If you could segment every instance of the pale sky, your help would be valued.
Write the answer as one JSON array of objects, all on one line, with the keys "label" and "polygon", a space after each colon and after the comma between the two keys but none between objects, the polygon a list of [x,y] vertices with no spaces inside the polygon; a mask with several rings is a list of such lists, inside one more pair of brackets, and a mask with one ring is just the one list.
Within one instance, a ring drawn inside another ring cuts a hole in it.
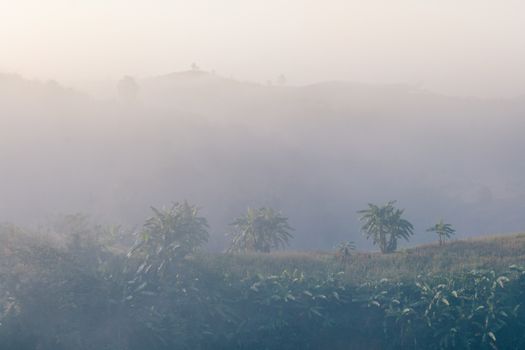
[{"label": "pale sky", "polygon": [[213,70],[222,75],[259,82],[275,79],[281,73],[286,75],[290,84],[299,85],[334,79],[376,83],[399,83],[418,84],[430,90],[454,95],[497,96],[525,95],[525,1],[511,0],[208,0],[82,0],[0,0],[0,72],[19,73],[27,78],[54,79],[64,83],[87,80],[117,79],[126,74],[144,77],[188,69],[192,62],[196,62],[205,70]]}]

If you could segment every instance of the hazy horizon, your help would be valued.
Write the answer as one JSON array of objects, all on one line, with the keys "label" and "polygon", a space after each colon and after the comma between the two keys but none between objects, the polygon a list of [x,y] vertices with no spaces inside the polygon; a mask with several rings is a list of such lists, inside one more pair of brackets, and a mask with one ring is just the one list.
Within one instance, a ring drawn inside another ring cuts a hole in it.
[{"label": "hazy horizon", "polygon": [[0,183],[0,220],[24,224],[37,224],[58,213],[82,212],[92,215],[95,220],[133,225],[140,224],[148,214],[150,205],[159,206],[186,199],[202,207],[212,226],[210,248],[221,249],[225,244],[224,234],[233,218],[248,207],[270,206],[283,211],[297,231],[292,249],[329,249],[343,239],[354,240],[359,247],[372,246],[360,233],[356,212],[369,202],[378,203],[397,199],[419,232],[409,244],[428,242],[434,239],[423,231],[442,216],[458,229],[458,239],[489,233],[522,231],[525,223],[522,216],[525,191],[521,158],[524,100],[488,100],[453,98],[397,86],[376,86],[356,84],[322,84],[306,87],[269,87],[234,81],[201,70],[136,81],[138,93],[122,91],[120,95],[114,83],[108,86],[114,98],[108,100],[94,99],[52,83],[41,83],[12,76],[0,76],[0,161],[4,169]]},{"label": "hazy horizon", "polygon": [[[158,206],[186,199],[204,207],[214,231],[211,247],[225,246],[224,234],[233,218],[248,207],[270,206],[285,212],[298,232],[293,249],[327,249],[343,239],[353,239],[360,248],[372,246],[360,235],[356,212],[369,202],[380,203],[397,199],[419,231],[443,217],[457,227],[460,238],[486,233],[524,230],[525,187],[522,158],[525,98],[510,98],[525,95],[525,47],[523,43],[525,3],[514,1],[398,1],[372,0],[364,3],[353,0],[227,1],[95,0],[90,2],[21,0],[14,3],[0,2],[0,113],[0,162],[5,170],[0,181],[0,222],[37,223],[58,212],[85,212],[101,220],[134,225],[141,222],[151,204]],[[410,244],[432,241],[432,237],[419,233]],[[315,84],[332,81],[359,82]]]},{"label": "hazy horizon", "polygon": [[525,27],[521,14],[525,12],[525,3],[517,1],[499,2],[495,0],[422,2],[410,0],[392,2],[377,0],[364,2],[343,0],[313,1],[226,1],[197,0],[192,2],[100,0],[87,2],[22,0],[15,2],[0,1],[0,13],[4,14],[0,26],[0,72],[17,73],[29,79],[56,80],[67,86],[80,87],[100,81],[115,81],[126,75],[144,78],[187,69],[195,61],[202,69],[240,80],[266,84],[284,73],[289,85],[306,85],[323,81],[341,80],[377,84],[407,84],[447,95],[489,97],[511,97],[525,94],[525,47],[520,40]]}]

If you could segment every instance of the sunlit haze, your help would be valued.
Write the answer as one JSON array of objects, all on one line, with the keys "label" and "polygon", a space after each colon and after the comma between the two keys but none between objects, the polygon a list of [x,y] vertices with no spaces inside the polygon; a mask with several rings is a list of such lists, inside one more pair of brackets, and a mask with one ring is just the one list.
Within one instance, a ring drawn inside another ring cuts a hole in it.
[{"label": "sunlit haze", "polygon": [[181,1],[153,0],[101,0],[81,1],[59,0],[0,0],[0,72],[20,74],[26,78],[45,80],[52,79],[78,87],[98,81],[118,79],[124,75],[148,77],[187,69],[195,61],[202,69],[241,80],[268,83],[284,73],[290,85],[302,85],[331,80],[344,80],[370,83],[407,84],[446,94],[491,97],[509,97],[525,94],[525,2],[513,0],[442,0],[438,1],[402,0],[397,1],[379,0],[362,1],[350,0],[203,0]]},{"label": "sunlit haze", "polygon": [[525,0],[0,0],[0,350],[350,350],[525,350]]}]

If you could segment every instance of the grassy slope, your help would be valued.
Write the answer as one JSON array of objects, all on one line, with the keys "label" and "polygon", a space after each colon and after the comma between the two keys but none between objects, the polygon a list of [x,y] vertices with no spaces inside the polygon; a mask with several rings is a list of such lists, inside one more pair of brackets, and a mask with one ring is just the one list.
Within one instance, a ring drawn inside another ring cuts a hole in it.
[{"label": "grassy slope", "polygon": [[344,269],[346,275],[350,282],[357,283],[385,278],[392,279],[399,279],[412,278],[422,274],[452,273],[462,271],[476,269],[484,269],[497,270],[506,268],[512,264],[525,265],[525,234],[510,235],[480,238],[449,242],[444,247],[436,244],[420,246],[400,251],[393,254],[388,254],[355,252],[346,267],[337,262],[331,253],[279,252],[268,254],[224,255],[208,255],[199,257],[196,261],[200,261],[212,269],[240,276],[257,273],[266,274],[278,274],[285,270],[292,271],[296,269],[312,275],[325,275],[330,272],[337,272]]},{"label": "grassy slope", "polygon": [[[149,348],[133,338],[138,333],[142,342],[150,338],[143,324],[163,325],[164,316],[177,310],[173,328],[159,328],[162,336],[179,340],[185,345],[207,340],[199,338],[208,325],[216,334],[237,329],[233,334],[247,343],[274,339],[258,329],[273,326],[283,310],[291,327],[280,328],[302,336],[316,327],[321,327],[322,323],[311,323],[309,318],[295,319],[297,315],[315,305],[325,307],[346,333],[342,335],[339,328],[324,327],[325,336],[315,336],[322,344],[313,348],[351,349],[365,349],[382,348],[370,343],[381,338],[372,339],[361,328],[361,324],[370,324],[371,329],[383,329],[380,310],[376,318],[355,321],[352,317],[361,317],[361,313],[351,313],[355,305],[342,305],[323,299],[307,299],[303,289],[314,290],[326,280],[326,275],[346,269],[345,276],[351,284],[388,278],[393,280],[413,278],[419,274],[446,274],[463,270],[480,269],[502,270],[513,264],[525,265],[525,234],[457,241],[441,247],[434,245],[421,246],[387,255],[355,252],[349,264],[343,266],[329,253],[284,252],[241,255],[205,254],[192,258],[190,265],[198,271],[186,271],[191,278],[182,282],[198,287],[195,293],[186,294],[185,285],[179,286],[176,278],[160,295],[144,296],[141,302],[132,307],[127,303],[114,303],[122,298],[123,286],[129,284],[129,277],[120,272],[125,264],[123,252],[114,262],[109,258],[107,267],[117,270],[100,273],[103,267],[93,255],[97,250],[89,247],[68,251],[57,249],[50,239],[38,239],[14,228],[0,228],[0,304],[4,311],[13,309],[13,300],[20,303],[20,313],[3,319],[0,331],[0,349],[70,349],[72,344],[97,344],[115,343],[113,348],[125,348],[114,334],[123,330],[123,340],[137,345],[135,349]],[[281,274],[283,270],[292,271],[296,269],[319,279],[296,284],[289,278],[281,278],[287,294],[292,290],[298,303],[275,301],[268,295],[280,294],[283,290],[272,282],[263,283],[255,293],[250,287],[254,279],[241,282],[236,279],[250,274]],[[393,284],[380,284],[380,290],[371,289],[370,293],[374,294],[386,287],[387,294],[380,296],[387,299],[398,298],[398,293],[405,295],[398,311],[413,306],[412,294],[403,293]],[[490,288],[480,294],[480,300],[471,297],[476,290],[472,282],[460,279],[449,288],[465,284],[468,288],[463,292],[472,302],[466,305],[466,312],[478,305],[473,301],[486,303]],[[510,329],[496,335],[503,340],[515,340],[506,333],[522,334],[521,323],[513,323]],[[228,307],[232,310],[233,319],[251,321],[245,328],[238,328],[236,323],[226,323]],[[272,333],[279,339],[292,344],[295,338],[284,333]],[[165,314],[152,314],[150,306],[160,305]],[[512,289],[506,287],[504,296],[514,296],[517,284]],[[321,294],[326,295],[332,290],[330,286],[321,288]],[[400,327],[392,323],[390,331],[396,334]],[[56,338],[69,346],[55,347]],[[27,340],[26,348],[15,342]],[[503,298],[512,307],[514,300]],[[440,288],[431,283],[433,292]],[[450,293],[447,287],[439,293]],[[420,306],[417,315],[423,319]],[[353,324],[360,325],[354,332]],[[214,342],[211,347],[203,347],[217,349]],[[34,338],[27,336],[28,329]],[[5,341],[13,341],[9,347]],[[224,273],[234,278],[225,278]],[[381,300],[381,305],[389,305]]]},{"label": "grassy slope", "polygon": [[[475,269],[499,270],[508,268],[512,264],[525,265],[525,233],[478,238],[448,242],[445,246],[430,244],[402,250],[392,254],[382,254],[378,252],[354,252],[346,265],[339,263],[331,252],[276,252],[269,254],[239,254],[235,255],[202,253],[192,258],[195,268],[204,268],[213,274],[220,275],[224,274],[241,277],[251,274],[279,274],[286,270],[290,271],[299,270],[313,277],[318,276],[323,278],[329,273],[334,273],[344,270],[346,278],[352,283],[359,283],[387,278],[392,280],[412,279],[418,275],[450,273]],[[30,252],[42,252],[43,248],[54,250],[55,242],[45,237],[38,237],[9,226],[0,226],[0,266],[32,254]],[[126,249],[119,249],[112,252],[120,256],[125,255]]]}]

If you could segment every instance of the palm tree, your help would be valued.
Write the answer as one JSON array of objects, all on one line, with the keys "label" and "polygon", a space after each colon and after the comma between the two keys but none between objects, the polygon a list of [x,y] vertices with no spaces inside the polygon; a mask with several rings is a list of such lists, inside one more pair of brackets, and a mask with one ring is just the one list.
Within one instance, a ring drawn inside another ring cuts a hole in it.
[{"label": "palm tree", "polygon": [[373,243],[379,245],[380,249],[382,253],[389,253],[397,250],[397,239],[402,238],[408,241],[409,237],[413,234],[413,225],[408,221],[402,218],[405,209],[399,209],[394,207],[395,201],[391,201],[381,207],[373,204],[368,204],[368,208],[357,212],[361,215],[360,220],[363,224],[361,229],[366,236],[373,239]]},{"label": "palm tree", "polygon": [[443,219],[441,219],[438,223],[428,229],[427,228],[427,232],[434,232],[438,235],[439,239],[439,245],[442,246],[445,242],[446,239],[450,239],[452,235],[454,235],[456,231],[453,229],[451,224],[444,223]]},{"label": "palm tree", "polygon": [[355,250],[356,246],[354,242],[350,241],[345,241],[347,242],[342,242],[336,247],[336,251],[335,255],[336,259],[342,263],[344,265],[346,265],[350,260],[351,252]]},{"label": "palm tree", "polygon": [[288,223],[288,218],[284,217],[281,213],[275,211],[271,208],[261,207],[263,208],[255,209],[248,208],[247,213],[236,219],[231,225],[234,228],[230,234],[232,241],[228,252],[245,252],[249,251],[269,253],[273,249],[284,248],[289,244],[289,240],[294,236],[289,232],[293,230]]}]

